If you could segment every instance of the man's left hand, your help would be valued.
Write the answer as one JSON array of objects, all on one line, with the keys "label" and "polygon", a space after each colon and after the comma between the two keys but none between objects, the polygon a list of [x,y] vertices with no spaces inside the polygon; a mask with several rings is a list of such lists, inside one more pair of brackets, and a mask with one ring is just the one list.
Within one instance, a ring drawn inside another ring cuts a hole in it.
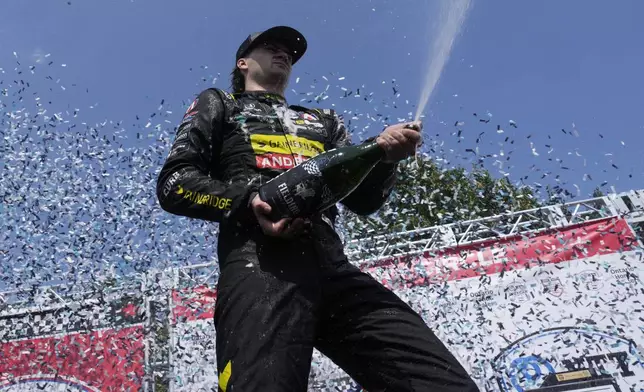
[{"label": "man's left hand", "polygon": [[375,139],[380,147],[384,149],[386,156],[383,162],[392,163],[398,162],[414,155],[418,147],[422,142],[422,137],[420,132],[422,129],[422,122],[418,121],[396,124],[388,127]]}]

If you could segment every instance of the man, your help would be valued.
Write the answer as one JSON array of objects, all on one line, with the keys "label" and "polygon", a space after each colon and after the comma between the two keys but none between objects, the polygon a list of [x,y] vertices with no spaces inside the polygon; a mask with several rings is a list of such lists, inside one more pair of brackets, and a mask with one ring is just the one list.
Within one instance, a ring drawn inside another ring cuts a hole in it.
[{"label": "man", "polygon": [[[464,369],[427,327],[420,316],[394,294],[347,261],[342,244],[333,226],[338,210],[333,207],[313,217],[272,221],[267,217],[271,207],[259,198],[257,191],[262,184],[280,173],[321,152],[351,144],[342,120],[335,112],[287,105],[284,95],[292,67],[306,51],[306,39],[297,31],[289,27],[279,26],[249,36],[238,49],[233,77],[233,95],[214,88],[203,91],[186,112],[169,155],[158,178],[157,194],[161,207],[170,213],[219,223],[218,250],[220,273],[215,317],[219,387],[222,392],[284,391],[306,391],[314,346],[329,357],[368,391],[478,391]],[[341,203],[356,214],[371,214],[380,208],[392,190],[397,162],[414,154],[421,140],[419,123],[391,125],[376,137],[376,142],[386,151],[386,159],[377,165],[358,188]]]}]

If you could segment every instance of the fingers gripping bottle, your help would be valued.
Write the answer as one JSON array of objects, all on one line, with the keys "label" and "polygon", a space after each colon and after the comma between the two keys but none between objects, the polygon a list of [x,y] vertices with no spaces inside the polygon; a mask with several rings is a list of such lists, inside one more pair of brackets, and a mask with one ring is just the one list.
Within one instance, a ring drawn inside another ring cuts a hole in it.
[{"label": "fingers gripping bottle", "polygon": [[385,152],[376,142],[372,141],[364,144],[333,149],[318,155],[279,175],[260,187],[259,192],[261,199],[271,205],[272,209],[270,216],[273,221],[288,217],[306,217],[325,210],[345,198],[360,184],[373,168],[377,164],[384,158]]}]

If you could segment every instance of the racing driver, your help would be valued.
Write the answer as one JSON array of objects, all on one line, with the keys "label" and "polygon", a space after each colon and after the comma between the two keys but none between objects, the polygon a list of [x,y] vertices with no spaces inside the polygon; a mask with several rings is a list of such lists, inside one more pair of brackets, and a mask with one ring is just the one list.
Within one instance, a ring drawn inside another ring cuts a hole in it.
[{"label": "racing driver", "polygon": [[[401,299],[370,276],[349,263],[334,227],[338,208],[334,207],[312,217],[271,221],[267,216],[271,207],[258,197],[258,188],[269,179],[326,150],[349,145],[351,141],[341,117],[330,109],[312,109],[288,104],[284,96],[292,67],[305,53],[308,44],[302,34],[290,27],[278,26],[249,36],[238,49],[232,79],[232,94],[213,87],[201,92],[185,113],[168,156],[158,177],[157,196],[162,209],[173,214],[219,223],[218,254],[220,272],[215,313],[217,366],[220,392],[268,392],[306,391],[314,347],[326,355],[367,391],[449,391],[468,392],[479,391],[464,369],[418,315]],[[413,155],[421,141],[420,122],[390,125],[375,138],[387,156],[341,204],[360,216],[372,214],[383,205],[394,187],[396,163]]]}]

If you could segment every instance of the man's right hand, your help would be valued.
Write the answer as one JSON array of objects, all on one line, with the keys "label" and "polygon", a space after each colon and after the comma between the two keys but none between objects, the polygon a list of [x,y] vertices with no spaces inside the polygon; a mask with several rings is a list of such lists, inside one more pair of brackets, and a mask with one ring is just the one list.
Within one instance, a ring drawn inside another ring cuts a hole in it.
[{"label": "man's right hand", "polygon": [[418,121],[408,123],[400,123],[388,127],[376,138],[376,142],[385,151],[386,155],[384,162],[395,163],[414,155],[417,149],[420,145],[422,141],[422,122]]},{"label": "man's right hand", "polygon": [[292,238],[300,234],[307,234],[310,227],[310,222],[301,218],[291,219],[293,218],[284,218],[274,223],[269,217],[271,210],[271,206],[260,198],[258,194],[254,196],[251,202],[251,207],[264,234],[275,237],[284,238]]}]

